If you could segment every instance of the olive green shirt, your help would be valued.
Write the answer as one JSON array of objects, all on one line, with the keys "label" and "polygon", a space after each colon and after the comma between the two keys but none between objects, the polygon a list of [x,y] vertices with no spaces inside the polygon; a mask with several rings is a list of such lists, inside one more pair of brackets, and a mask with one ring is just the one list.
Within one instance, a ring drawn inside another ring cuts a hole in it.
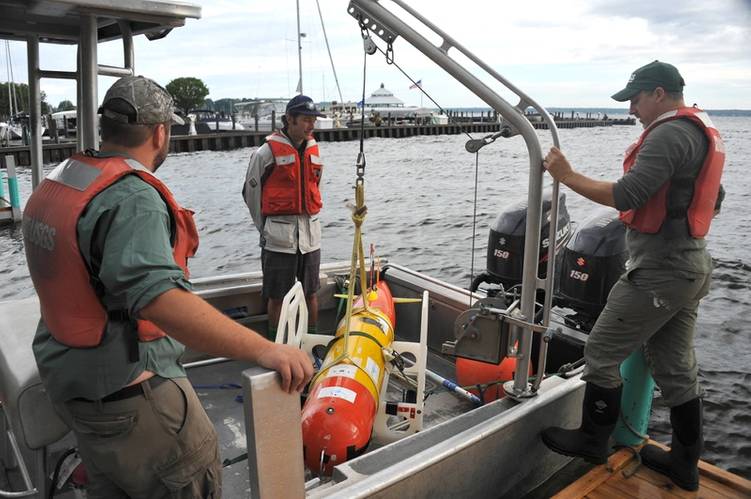
[{"label": "olive green shirt", "polygon": [[[131,317],[138,317],[138,312],[159,295],[173,288],[191,289],[191,285],[173,259],[171,243],[171,219],[167,206],[155,189],[134,175],[127,175],[94,197],[77,223],[78,241],[82,256],[98,282],[102,302],[107,310],[127,310]],[[131,321],[109,321],[100,345],[94,348],[71,348],[56,341],[41,319],[33,343],[33,349],[41,377],[52,400],[58,403],[80,397],[92,400],[98,400],[125,387],[146,369],[166,378],[185,377],[186,373],[179,360],[185,346],[168,336],[154,341],[138,342],[139,358],[134,362],[130,355],[136,333]]]},{"label": "olive green shirt", "polygon": [[[668,196],[668,211],[685,212],[693,195],[693,185],[707,155],[708,141],[703,131],[694,123],[686,119],[677,119],[658,124],[646,137],[637,154],[635,164],[615,185],[613,191],[616,209],[624,211],[641,207],[669,180],[671,184]],[[642,268],[663,269],[705,274],[712,271],[711,257],[706,250],[706,239],[692,237],[689,233],[686,217],[666,219],[658,233],[652,235],[628,228],[626,237],[629,254],[628,269]]]}]

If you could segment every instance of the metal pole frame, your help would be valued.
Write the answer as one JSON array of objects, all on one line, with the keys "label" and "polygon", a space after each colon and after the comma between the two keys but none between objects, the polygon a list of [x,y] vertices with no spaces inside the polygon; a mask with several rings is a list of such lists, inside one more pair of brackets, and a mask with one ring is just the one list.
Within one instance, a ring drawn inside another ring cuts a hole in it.
[{"label": "metal pole frame", "polygon": [[39,68],[39,39],[37,35],[29,35],[27,38],[27,58],[29,90],[29,101],[30,107],[29,111],[30,123],[30,144],[32,179],[32,187],[35,188],[41,181],[43,177],[42,160],[43,160],[42,151],[41,110],[40,73]]},{"label": "metal pole frame", "polygon": [[130,23],[122,20],[118,22],[122,35],[124,56],[124,68],[130,70],[132,75],[134,73],[134,63],[135,59],[134,52],[134,47]]},{"label": "metal pole frame", "polygon": [[83,118],[83,110],[80,104],[83,100],[82,87],[81,77],[80,79],[82,65],[81,60],[81,44],[79,43],[77,48],[76,89],[76,149],[80,151],[84,149],[83,144],[83,139],[80,126]]},{"label": "metal pole frame", "polygon": [[[543,324],[548,325],[554,272],[554,258],[549,258],[547,279],[538,283],[538,253],[542,212],[542,154],[541,147],[533,126],[524,115],[524,111],[529,105],[538,111],[550,129],[555,147],[560,144],[555,122],[545,109],[499,74],[464,47],[401,0],[391,0],[397,5],[442,38],[442,44],[438,47],[426,39],[402,20],[382,6],[377,0],[351,0],[347,11],[369,30],[391,45],[399,35],[442,68],[496,111],[522,135],[528,150],[530,166],[528,189],[528,205],[524,254],[521,300],[521,314],[526,322],[534,322],[536,290],[540,287],[546,290],[545,309],[543,315]],[[528,369],[531,355],[532,328],[514,328],[510,345],[514,345],[514,338],[518,339],[517,367],[510,395],[516,398],[535,396],[535,390],[528,382]],[[453,47],[518,96],[520,100],[516,107],[510,104],[447,54]],[[554,252],[557,221],[558,182],[554,182],[550,228],[549,250]],[[545,351],[541,356],[544,364]]]},{"label": "metal pole frame", "polygon": [[98,149],[99,143],[97,121],[97,106],[98,100],[97,77],[98,73],[97,54],[98,45],[97,24],[97,19],[95,15],[89,14],[81,17],[79,48],[80,58],[80,70],[79,74],[81,91],[81,100],[78,104],[81,109],[81,116],[77,126],[78,132],[81,136],[81,149]]},{"label": "metal pole frame", "polygon": [[298,55],[299,79],[298,85],[299,93],[303,95],[302,62],[302,51],[300,25],[300,15],[299,0],[296,0],[297,24],[297,33]]},{"label": "metal pole frame", "polygon": [[27,50],[30,97],[30,105],[32,189],[37,187],[43,178],[41,123],[41,101],[40,78],[71,79],[76,81],[77,101],[76,111],[77,123],[77,149],[98,148],[99,144],[97,115],[98,93],[98,75],[121,77],[134,74],[134,47],[131,26],[127,21],[118,21],[122,36],[124,68],[97,64],[98,34],[97,18],[94,14],[82,17],[77,55],[77,66],[76,71],[41,70],[39,66],[39,38],[35,35],[27,36]]}]

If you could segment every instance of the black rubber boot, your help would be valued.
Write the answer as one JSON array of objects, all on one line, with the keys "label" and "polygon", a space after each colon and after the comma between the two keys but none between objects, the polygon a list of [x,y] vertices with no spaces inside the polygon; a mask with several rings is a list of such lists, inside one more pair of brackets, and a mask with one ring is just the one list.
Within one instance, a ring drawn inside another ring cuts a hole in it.
[{"label": "black rubber boot", "polygon": [[622,386],[612,389],[603,388],[587,382],[584,396],[581,426],[577,429],[571,430],[555,427],[545,429],[542,433],[542,440],[551,450],[564,455],[583,458],[590,463],[599,464],[606,464],[609,448],[608,443],[609,437],[614,429],[619,416]]},{"label": "black rubber boot", "polygon": [[673,429],[670,452],[653,445],[648,445],[642,448],[640,452],[641,458],[644,465],[669,477],[680,488],[690,491],[698,491],[699,484],[698,461],[703,448],[702,422],[702,404],[701,399],[697,398],[670,409],[670,421]]}]

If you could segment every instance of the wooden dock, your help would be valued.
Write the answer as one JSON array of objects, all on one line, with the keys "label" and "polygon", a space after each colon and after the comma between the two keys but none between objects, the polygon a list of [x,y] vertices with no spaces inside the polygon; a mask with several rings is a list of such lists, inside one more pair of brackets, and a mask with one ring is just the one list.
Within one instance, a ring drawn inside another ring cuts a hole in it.
[{"label": "wooden dock", "polygon": [[[185,135],[175,135],[171,137],[170,152],[175,153],[202,151],[220,151],[262,145],[270,131],[237,130],[211,133],[191,136]],[[501,124],[497,122],[485,121],[481,122],[461,122],[445,124],[400,124],[377,126],[366,126],[363,131],[365,138],[402,138],[423,135],[489,134],[500,130]],[[44,143],[42,154],[44,164],[57,163],[71,156],[76,150],[76,142]],[[318,142],[360,140],[361,131],[359,127],[346,128],[319,129],[314,132]],[[559,128],[598,127],[625,124],[633,124],[633,120],[593,119],[562,119],[555,122]],[[30,166],[30,153],[28,145],[0,148],[0,155],[13,155],[17,166]],[[535,121],[531,124],[537,129],[547,129],[547,124]]]},{"label": "wooden dock", "polygon": [[[642,465],[632,449],[621,449],[610,457],[607,464],[596,466],[586,474],[552,497],[556,499],[577,499],[586,498],[590,499],[671,498],[730,498],[747,499],[751,497],[751,481],[745,479],[703,461],[699,462],[700,482],[699,490],[695,492],[686,491],[674,485],[669,478]],[[660,445],[654,441],[649,443]]]}]

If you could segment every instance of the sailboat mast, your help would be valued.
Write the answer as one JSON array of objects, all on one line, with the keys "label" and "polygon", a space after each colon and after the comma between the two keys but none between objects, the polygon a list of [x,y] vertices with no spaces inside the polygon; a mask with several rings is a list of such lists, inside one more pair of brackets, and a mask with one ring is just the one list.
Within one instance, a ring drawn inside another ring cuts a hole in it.
[{"label": "sailboat mast", "polygon": [[6,58],[6,69],[8,77],[8,90],[9,110],[10,114],[9,117],[9,121],[13,119],[14,113],[14,97],[13,78],[11,75],[11,69],[10,54],[9,41],[5,40]]},{"label": "sailboat mast", "polygon": [[338,79],[334,65],[326,32],[322,14],[320,7],[319,0],[316,0],[316,3],[321,23],[322,30],[328,53],[330,61],[338,92],[339,96],[340,102],[343,102],[343,99]]},{"label": "sailboat mast", "polygon": [[297,24],[297,32],[298,54],[299,78],[297,92],[301,94],[303,93],[302,72],[302,60],[301,56],[302,50],[301,40],[300,21],[300,13],[299,0],[296,0]]}]

